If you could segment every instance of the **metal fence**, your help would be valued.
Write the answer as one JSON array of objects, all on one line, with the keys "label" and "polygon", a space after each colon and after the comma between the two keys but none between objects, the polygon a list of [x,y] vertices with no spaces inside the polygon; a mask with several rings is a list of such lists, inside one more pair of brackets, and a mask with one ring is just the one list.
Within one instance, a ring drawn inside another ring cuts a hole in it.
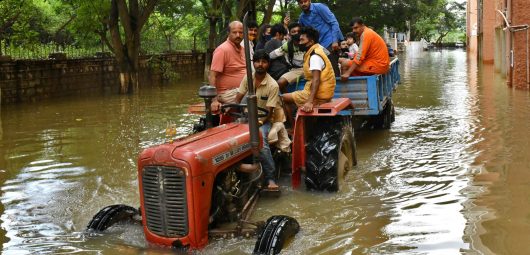
[{"label": "metal fence", "polygon": [[[94,47],[82,47],[70,45],[63,46],[51,43],[49,44],[41,44],[29,46],[7,45],[2,45],[2,54],[9,56],[13,59],[46,59],[50,58],[50,54],[57,53],[64,53],[68,59],[93,57],[97,56],[99,52],[109,52],[109,48],[104,46]],[[207,47],[207,43],[205,40],[198,38],[172,38],[169,40],[151,40],[143,40],[141,46],[140,55],[148,55],[172,52],[183,52],[190,51],[205,52]]]},{"label": "metal fence", "polygon": [[207,48],[207,40],[197,37],[192,38],[171,38],[163,40],[143,40],[141,54],[154,54],[172,52],[192,51],[205,52]]},{"label": "metal fence", "polygon": [[101,52],[101,48],[96,48],[78,47],[67,45],[68,46],[63,46],[52,44],[42,44],[38,45],[26,46],[21,46],[9,45],[3,47],[3,54],[9,56],[13,59],[48,59],[51,53],[65,53],[68,58],[79,58],[95,56],[97,52]]}]

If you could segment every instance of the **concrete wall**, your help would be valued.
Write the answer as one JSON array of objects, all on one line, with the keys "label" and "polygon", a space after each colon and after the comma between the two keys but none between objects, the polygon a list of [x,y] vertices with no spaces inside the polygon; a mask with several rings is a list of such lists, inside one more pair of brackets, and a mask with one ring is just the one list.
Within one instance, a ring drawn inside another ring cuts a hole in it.
[{"label": "concrete wall", "polygon": [[[527,35],[527,31],[512,32],[508,29],[504,30],[507,25],[501,14],[496,11],[498,10],[505,14],[508,22],[511,27],[515,26],[528,25],[530,22],[530,1],[526,0],[469,0],[467,14],[467,30],[470,58],[476,58],[486,64],[494,63],[496,71],[507,77],[507,84],[516,88],[529,89],[530,71],[528,67],[530,57],[527,51],[528,46]],[[479,33],[478,34],[476,52],[474,51],[473,42],[473,26],[476,12]],[[475,13],[475,3],[478,8]]]},{"label": "concrete wall", "polygon": [[[12,61],[0,60],[0,74],[1,104],[36,101],[51,98],[80,94],[117,93],[119,89],[117,63],[113,58],[87,58],[85,59],[50,60],[22,60]],[[141,86],[160,84],[170,77],[180,79],[199,78],[203,77],[205,54],[176,53],[156,56],[145,56],[140,59],[140,82]]]},{"label": "concrete wall", "polygon": [[495,9],[496,5],[495,1],[489,0],[482,0],[482,17],[478,19],[480,20],[479,27],[480,25],[479,44],[480,42],[479,48],[482,51],[478,53],[483,63],[492,64],[494,63],[494,53],[495,48],[494,44],[495,40],[496,14]]},{"label": "concrete wall", "polygon": [[[514,65],[512,71],[512,85],[519,88],[528,88],[527,77],[528,73],[527,68],[527,62],[529,61],[529,57],[527,53],[527,31],[521,31],[513,33],[513,44]],[[514,26],[525,24],[530,24],[530,1],[526,0],[511,0],[511,25]]]},{"label": "concrete wall", "polygon": [[478,44],[477,46],[478,24],[478,11],[477,4],[478,4],[477,0],[468,0],[467,3],[466,15],[467,21],[466,31],[467,39],[466,47],[467,47],[468,54],[475,58],[477,57],[477,50]]}]

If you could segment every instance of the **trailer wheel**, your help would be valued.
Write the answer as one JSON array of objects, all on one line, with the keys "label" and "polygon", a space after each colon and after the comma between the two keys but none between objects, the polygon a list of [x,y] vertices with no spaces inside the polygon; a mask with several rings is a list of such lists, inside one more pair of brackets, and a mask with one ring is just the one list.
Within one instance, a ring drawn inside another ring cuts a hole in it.
[{"label": "trailer wheel", "polygon": [[140,215],[139,211],[135,208],[121,204],[116,205],[111,205],[104,208],[99,211],[92,219],[87,226],[87,230],[103,231],[115,224],[123,222],[138,222]]},{"label": "trailer wheel", "polygon": [[395,113],[396,115],[395,111],[395,108],[392,102],[393,101],[389,101],[391,102],[391,123],[395,122]]},{"label": "trailer wheel", "polygon": [[280,215],[275,215],[268,219],[265,226],[258,236],[254,249],[253,254],[257,255],[266,254],[279,254],[285,242],[296,235],[300,228],[299,223],[293,218],[288,216]]},{"label": "trailer wheel", "polygon": [[318,121],[319,128],[312,131],[308,138],[306,148],[306,169],[305,184],[308,189],[333,191],[338,191],[343,184],[343,180],[346,173],[356,165],[356,148],[353,131],[351,124],[351,117],[347,117],[345,121],[337,118],[325,119],[320,118]]},{"label": "trailer wheel", "polygon": [[394,117],[393,116],[393,105],[392,101],[388,101],[380,115],[377,117],[376,124],[376,128],[385,129],[390,129],[392,121],[393,122]]}]

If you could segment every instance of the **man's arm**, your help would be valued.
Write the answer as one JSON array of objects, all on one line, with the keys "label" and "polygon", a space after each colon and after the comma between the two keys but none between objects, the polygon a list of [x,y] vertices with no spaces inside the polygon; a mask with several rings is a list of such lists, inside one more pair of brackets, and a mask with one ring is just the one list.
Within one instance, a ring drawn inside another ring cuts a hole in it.
[{"label": "man's arm", "polygon": [[359,48],[357,53],[354,59],[353,58],[354,62],[358,65],[361,65],[362,63],[366,58],[367,53],[371,46],[372,39],[370,34],[366,32],[363,32],[360,38]]},{"label": "man's arm", "polygon": [[245,76],[242,80],[238,89],[238,91],[235,100],[237,104],[238,102],[238,105],[246,94],[247,94],[248,90],[247,77]]},{"label": "man's arm", "polygon": [[[224,55],[222,50],[220,50],[216,49],[213,54],[212,59],[212,61],[208,77],[209,82],[211,86],[215,86],[217,89],[217,80],[224,68]],[[212,111],[214,112],[218,111],[221,105],[221,103],[219,102],[217,97],[215,97],[212,102],[211,107]]]},{"label": "man's arm", "polygon": [[320,85],[320,77],[321,71],[319,70],[312,70],[312,78],[313,76],[311,83],[311,91],[307,102],[303,105],[301,109],[306,112],[312,112],[313,110],[314,102],[316,94]]},{"label": "man's arm", "polygon": [[266,105],[266,107],[268,110],[269,111],[267,116],[264,122],[270,121],[272,120],[273,112],[276,106],[279,105],[280,100],[279,93],[279,87],[277,83],[275,82],[274,81],[274,86],[273,88],[269,90],[268,99]]},{"label": "man's arm", "polygon": [[274,109],[274,107],[266,107],[266,108],[268,111],[268,113],[264,120],[262,124],[264,124],[268,122],[271,122],[272,124],[272,117]]},{"label": "man's arm", "polygon": [[224,52],[222,49],[218,48],[213,52],[211,66],[210,64],[210,69],[208,77],[210,85],[217,87],[217,79],[219,75],[223,72],[225,63]]},{"label": "man's arm", "polygon": [[208,77],[209,83],[212,87],[213,86],[217,87],[216,80],[217,82],[217,77],[220,73],[216,71],[210,70],[209,73]]},{"label": "man's arm", "polygon": [[336,18],[329,8],[325,5],[321,4],[320,8],[316,8],[320,15],[326,23],[330,25],[331,27],[333,37],[334,37],[332,42],[333,44],[333,49],[336,50],[340,50],[340,48],[338,44],[339,42],[344,40],[339,24]]},{"label": "man's arm", "polygon": [[235,99],[235,103],[237,104],[241,103],[241,101],[243,98],[245,94],[242,94],[238,92]]},{"label": "man's arm", "polygon": [[271,52],[270,52],[269,56],[271,59],[275,59],[279,57],[284,56],[288,46],[287,47],[287,42],[280,47],[276,49]]}]

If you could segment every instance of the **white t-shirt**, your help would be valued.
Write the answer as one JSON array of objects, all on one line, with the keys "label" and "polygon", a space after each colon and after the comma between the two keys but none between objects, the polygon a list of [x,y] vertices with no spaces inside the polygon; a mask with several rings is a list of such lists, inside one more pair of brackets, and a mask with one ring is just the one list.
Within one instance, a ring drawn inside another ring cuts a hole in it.
[{"label": "white t-shirt", "polygon": [[359,49],[358,45],[355,43],[350,46],[349,47],[349,52],[353,54],[357,53]]},{"label": "white t-shirt", "polygon": [[314,54],[310,57],[310,61],[309,70],[316,70],[321,71],[323,70],[325,66],[325,62],[324,61],[319,55],[315,54]]}]

